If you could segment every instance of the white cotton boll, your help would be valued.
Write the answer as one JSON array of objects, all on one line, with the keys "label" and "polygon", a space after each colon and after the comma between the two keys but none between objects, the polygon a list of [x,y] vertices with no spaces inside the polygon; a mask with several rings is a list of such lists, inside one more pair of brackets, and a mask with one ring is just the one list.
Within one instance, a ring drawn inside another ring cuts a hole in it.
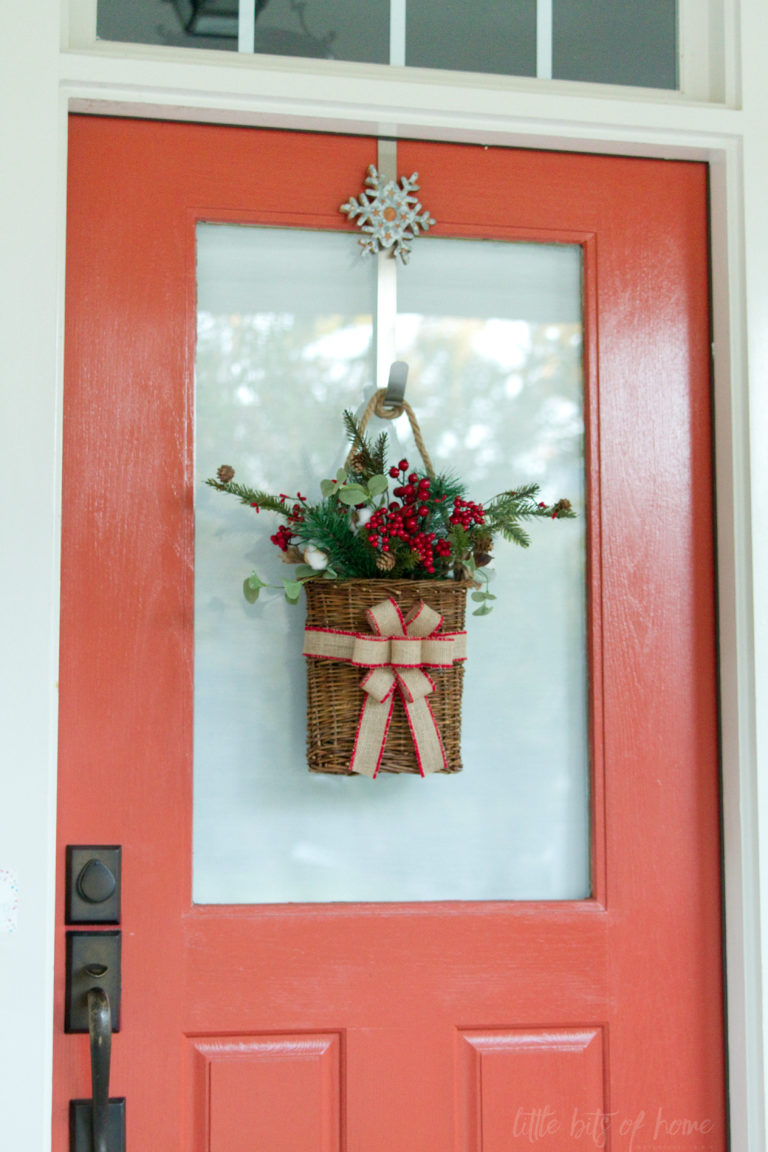
[{"label": "white cotton boll", "polygon": [[374,513],[374,509],[367,507],[363,507],[355,511],[353,515],[353,519],[357,527],[360,528],[366,525]]},{"label": "white cotton boll", "polygon": [[328,555],[310,543],[305,549],[303,554],[304,562],[312,568],[319,571],[325,569],[328,565]]}]

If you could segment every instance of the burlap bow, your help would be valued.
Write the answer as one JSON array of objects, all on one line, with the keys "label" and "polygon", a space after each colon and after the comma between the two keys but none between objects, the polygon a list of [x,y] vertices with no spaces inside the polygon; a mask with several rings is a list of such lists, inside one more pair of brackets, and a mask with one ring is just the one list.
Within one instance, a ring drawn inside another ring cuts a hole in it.
[{"label": "burlap bow", "polygon": [[365,691],[349,771],[375,778],[380,766],[396,695],[401,699],[406,712],[421,776],[446,768],[445,754],[438,727],[427,698],[437,687],[424,668],[447,667],[466,658],[466,632],[440,633],[443,617],[423,602],[418,602],[404,619],[396,601],[390,598],[365,611],[373,635],[307,626],[305,630],[304,656],[338,660],[371,669],[360,682]]}]

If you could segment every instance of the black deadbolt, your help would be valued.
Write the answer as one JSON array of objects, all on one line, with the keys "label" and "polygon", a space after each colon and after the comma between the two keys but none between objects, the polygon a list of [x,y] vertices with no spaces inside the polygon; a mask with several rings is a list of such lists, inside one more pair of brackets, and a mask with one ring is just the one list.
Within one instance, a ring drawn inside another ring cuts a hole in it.
[{"label": "black deadbolt", "polygon": [[66,919],[69,924],[118,924],[120,920],[120,892],[121,850],[119,846],[92,845],[88,846],[67,846],[67,862]]},{"label": "black deadbolt", "polygon": [[80,871],[77,877],[76,884],[77,893],[89,904],[99,904],[109,899],[113,894],[117,885],[116,877],[106,864],[98,858],[90,858]]}]

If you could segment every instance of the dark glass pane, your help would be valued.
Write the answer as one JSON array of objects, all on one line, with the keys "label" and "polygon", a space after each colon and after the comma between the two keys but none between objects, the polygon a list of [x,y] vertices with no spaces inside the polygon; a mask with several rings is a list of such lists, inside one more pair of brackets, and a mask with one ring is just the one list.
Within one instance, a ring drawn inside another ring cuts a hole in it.
[{"label": "dark glass pane", "polygon": [[[258,53],[309,58],[332,58],[351,61],[388,63],[389,57],[389,0],[255,0],[255,26],[254,49]],[[238,17],[238,0],[129,0],[98,0],[97,34],[99,38],[115,41],[237,51]]]},{"label": "dark glass pane", "polygon": [[[677,0],[553,0],[553,74],[554,78],[671,89],[677,88]],[[406,16],[406,65],[525,77],[536,75],[536,0],[404,0]],[[390,58],[390,0],[255,0],[255,52],[263,54],[387,64]],[[123,42],[237,50],[238,0],[98,0],[98,38]]]},{"label": "dark glass pane", "polygon": [[209,48],[235,51],[237,47],[237,0],[214,0],[196,7],[190,0],[136,0],[98,0],[97,17],[97,35],[99,39],[132,43],[153,44],[177,47]]},{"label": "dark glass pane", "polygon": [[261,53],[302,57],[324,57],[356,62],[389,63],[389,0],[269,0],[257,17],[254,50]]},{"label": "dark glass pane", "polygon": [[475,0],[471,3],[461,0],[406,0],[406,65],[463,71],[532,76],[536,74],[536,0]]},{"label": "dark glass pane", "polygon": [[553,77],[561,79],[672,89],[677,88],[677,0],[553,0]]}]

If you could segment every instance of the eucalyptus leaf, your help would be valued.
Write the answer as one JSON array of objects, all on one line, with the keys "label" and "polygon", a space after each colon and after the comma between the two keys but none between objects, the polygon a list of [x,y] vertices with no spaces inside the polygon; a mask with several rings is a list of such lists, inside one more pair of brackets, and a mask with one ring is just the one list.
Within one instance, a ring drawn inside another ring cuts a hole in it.
[{"label": "eucalyptus leaf", "polygon": [[339,493],[339,498],[342,503],[348,506],[353,506],[367,501],[367,492],[361,487],[357,485],[347,485],[342,488]]},{"label": "eucalyptus leaf", "polygon": [[329,567],[323,571],[323,576],[328,579],[337,579],[338,575],[336,571]]},{"label": "eucalyptus leaf", "polygon": [[322,479],[320,486],[322,496],[326,499],[331,496],[338,486],[332,479]]},{"label": "eucalyptus leaf", "polygon": [[298,564],[295,569],[295,575],[297,579],[311,577],[315,575],[315,570],[309,564]]},{"label": "eucalyptus leaf", "polygon": [[471,593],[471,599],[476,602],[484,602],[489,597],[488,593],[481,591],[475,591]]},{"label": "eucalyptus leaf", "polygon": [[243,583],[243,593],[246,600],[250,603],[254,603],[259,599],[260,587],[253,587],[250,582],[250,578],[246,578]]},{"label": "eucalyptus leaf", "polygon": [[346,480],[347,476],[347,472],[344,468],[340,468],[336,474],[336,480],[339,485],[343,484]]},{"label": "eucalyptus leaf", "polygon": [[388,487],[388,478],[382,474],[378,474],[373,476],[368,480],[367,485],[368,491],[371,496],[376,496],[386,491]]},{"label": "eucalyptus leaf", "polygon": [[484,603],[481,607],[473,611],[472,616],[483,616],[488,614],[493,610],[489,605]]},{"label": "eucalyptus leaf", "polygon": [[283,582],[286,598],[292,601],[296,600],[300,597],[301,591],[301,583],[296,580],[290,580],[283,577]]},{"label": "eucalyptus leaf", "polygon": [[292,605],[296,605],[299,602],[300,596],[298,595],[295,596],[289,595],[287,591],[285,594],[285,598],[288,603]]}]

